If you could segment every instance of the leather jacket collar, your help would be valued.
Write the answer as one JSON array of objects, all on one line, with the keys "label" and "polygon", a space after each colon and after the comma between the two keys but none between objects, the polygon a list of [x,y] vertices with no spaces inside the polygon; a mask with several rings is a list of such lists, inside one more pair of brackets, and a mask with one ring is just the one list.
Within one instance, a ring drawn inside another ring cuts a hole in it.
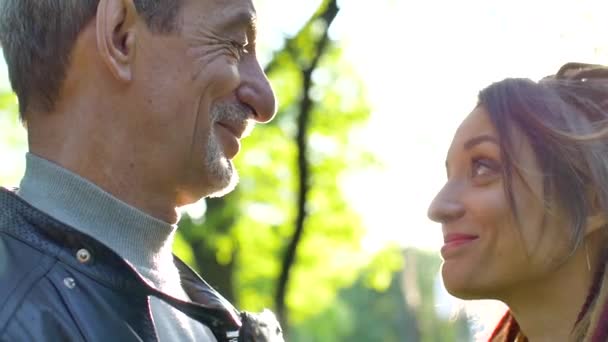
[{"label": "leather jacket collar", "polygon": [[[232,336],[237,336],[241,326],[240,313],[234,307],[181,260],[174,255],[174,261],[179,271],[184,289],[192,301],[182,301],[156,289],[153,284],[144,278],[133,266],[110,249],[93,238],[78,231],[60,222],[32,207],[8,189],[0,188],[0,207],[12,206],[18,210],[7,213],[16,217],[3,217],[13,222],[20,221],[37,229],[23,229],[23,225],[9,225],[2,228],[3,232],[57,259],[85,275],[114,290],[139,295],[156,296],[196,320],[208,326],[215,334],[230,340]],[[78,251],[84,249],[88,250],[91,256],[85,263],[76,258]],[[39,222],[46,222],[42,226]]]}]

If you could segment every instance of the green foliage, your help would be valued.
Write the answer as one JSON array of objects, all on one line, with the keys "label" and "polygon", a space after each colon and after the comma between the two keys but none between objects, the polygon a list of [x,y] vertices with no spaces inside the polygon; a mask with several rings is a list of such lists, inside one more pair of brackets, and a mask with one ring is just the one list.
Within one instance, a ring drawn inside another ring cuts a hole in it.
[{"label": "green foliage", "polygon": [[193,250],[188,241],[184,238],[182,234],[176,234],[176,235],[173,247],[174,254],[178,256],[182,260],[192,267],[197,268],[196,260],[194,254]]},{"label": "green foliage", "polygon": [[[377,165],[372,153],[348,143],[353,131],[365,125],[371,111],[366,101],[365,88],[343,54],[338,42],[331,42],[312,75],[313,84],[307,93],[313,101],[308,137],[310,168],[309,190],[303,236],[292,271],[286,299],[290,319],[286,326],[291,341],[419,341],[455,341],[450,323],[438,320],[434,311],[432,281],[438,265],[436,259],[421,256],[404,264],[416,265],[416,283],[421,292],[422,302],[418,306],[408,305],[401,282],[404,257],[396,247],[388,247],[372,256],[361,247],[365,232],[361,219],[344,198],[340,180],[347,173]],[[206,212],[202,217],[183,216],[176,238],[174,248],[175,253],[197,270],[216,288],[241,308],[253,311],[272,306],[286,246],[293,233],[297,213],[298,181],[299,172],[296,161],[299,153],[295,138],[298,127],[297,119],[301,112],[300,102],[305,95],[303,70],[310,66],[315,56],[315,43],[327,28],[318,17],[329,2],[324,0],[319,9],[295,37],[289,40],[284,49],[276,52],[268,67],[270,78],[279,99],[279,113],[273,122],[257,127],[253,134],[244,141],[244,149],[235,161],[241,180],[237,190],[223,198],[205,200]],[[19,128],[16,99],[12,93],[0,94],[0,129],[2,133],[0,148],[5,144],[14,150],[25,149],[25,136]],[[0,173],[0,182],[19,179]]]},{"label": "green foliage", "polygon": [[[421,342],[458,341],[466,341],[470,340],[470,332],[466,320],[462,319],[456,320],[448,320],[440,319],[437,315],[436,293],[434,291],[438,272],[442,260],[434,253],[424,252],[413,249],[409,249],[404,252],[404,256],[406,264],[404,271],[404,292],[409,303],[409,307],[414,310]],[[413,291],[415,295],[413,299],[409,296]]]},{"label": "green foliage", "polygon": [[0,91],[0,127],[7,127],[2,132],[2,140],[0,143],[15,147],[24,146],[24,135],[22,130],[18,129],[21,124],[17,113],[18,111],[18,104],[17,99],[14,93],[9,91],[3,92]]},{"label": "green foliage", "polygon": [[[347,204],[337,181],[345,170],[365,163],[357,157],[363,155],[362,151],[351,151],[348,145],[348,137],[351,129],[366,122],[369,110],[363,101],[365,97],[360,83],[341,61],[340,49],[332,48],[330,53],[324,57],[316,72],[324,73],[325,81],[316,83],[312,91],[318,94],[312,116],[309,139],[310,143],[311,177],[305,232],[293,270],[287,301],[294,324],[320,312],[332,304],[336,291],[353,283],[365,262],[360,243],[364,232],[360,219]],[[282,99],[299,99],[303,95],[294,93],[302,88],[280,87],[281,84],[300,84],[301,71],[296,69],[299,62],[289,63],[286,58],[285,63],[277,63],[270,76],[282,105],[275,125],[264,127],[245,141],[246,146],[237,166],[243,176],[240,187],[241,211],[234,230],[239,236],[239,264],[236,286],[244,293],[239,296],[240,304],[251,309],[260,309],[262,305],[272,305],[258,300],[259,294],[275,288],[283,248],[293,232],[297,191],[296,147],[293,138],[296,126],[297,102],[291,105]],[[347,104],[340,101],[343,88],[334,86],[342,81],[356,85],[357,101]],[[307,39],[312,45],[312,39],[305,33],[298,37],[297,46],[305,46]],[[250,293],[258,293],[250,299]]]},{"label": "green foliage", "polygon": [[15,94],[11,92],[7,91],[6,92],[0,93],[0,109],[4,112],[16,112],[17,108],[17,100]]},{"label": "green foliage", "polygon": [[[435,281],[440,260],[436,255],[408,249],[404,254],[388,250],[376,256],[373,262],[362,270],[357,280],[352,286],[341,290],[331,306],[327,307],[323,312],[300,323],[293,329],[290,342],[327,341],[372,342],[378,341],[387,342],[415,341],[430,342],[457,341],[470,341],[471,337],[466,320],[446,320],[438,317],[434,310],[435,296],[433,282]],[[403,271],[387,273],[388,281],[380,290],[370,281],[378,277],[378,264],[388,263],[400,268],[404,258],[407,262]],[[395,258],[396,253],[402,257]]]},{"label": "green foliage", "polygon": [[7,186],[16,186],[24,171],[24,159],[23,155],[26,149],[27,144],[25,131],[19,119],[18,112],[18,105],[16,97],[13,92],[7,91],[2,92],[0,89],[0,154],[4,167],[0,168],[0,185]]},{"label": "green foliage", "polygon": [[[432,283],[435,273],[419,272],[416,288],[424,289],[422,305],[416,308],[407,306],[400,283],[404,258],[397,247],[388,247],[375,255],[367,255],[361,244],[365,232],[359,217],[348,204],[340,187],[340,179],[346,173],[376,165],[373,154],[349,143],[353,130],[365,125],[370,113],[364,88],[337,44],[331,42],[313,74],[313,85],[307,92],[313,101],[307,139],[309,146],[310,176],[304,233],[291,274],[286,300],[289,311],[289,339],[296,341],[417,341],[422,337],[430,341],[436,340],[437,331],[447,331],[446,340],[451,340],[451,323],[439,321],[435,312]],[[207,200],[209,207],[202,222],[183,221],[180,230],[190,244],[195,255],[212,255],[214,260],[195,257],[202,273],[214,284],[232,287],[239,308],[255,311],[272,306],[285,248],[294,231],[297,208],[299,170],[297,166],[298,148],[295,140],[302,99],[305,95],[303,70],[309,66],[314,56],[314,44],[325,27],[319,27],[317,19],[311,19],[298,35],[288,42],[283,50],[277,52],[267,68],[279,101],[279,113],[273,122],[259,127],[244,142],[244,149],[235,162],[242,180],[234,192],[222,199]],[[222,272],[232,274],[231,284],[223,284],[208,271],[222,264]],[[422,259],[425,269],[437,270],[437,260]]]},{"label": "green foliage", "polygon": [[[299,173],[296,161],[299,153],[295,140],[303,93],[303,70],[309,66],[314,57],[314,47],[319,37],[327,28],[319,25],[319,19],[311,19],[298,35],[288,42],[285,49],[276,53],[268,73],[279,100],[279,113],[273,122],[256,128],[253,134],[244,141],[244,148],[235,163],[242,178],[237,190],[224,198],[206,201],[213,209],[209,208],[200,224],[181,223],[180,232],[191,245],[193,253],[215,255],[213,262],[197,258],[202,274],[209,275],[205,270],[223,264],[226,272],[234,274],[232,287],[239,306],[248,310],[259,310],[265,307],[272,307],[284,251],[294,231]],[[370,153],[348,146],[351,130],[365,124],[370,111],[365,100],[364,87],[343,57],[340,47],[331,43],[313,74],[313,87],[308,91],[313,101],[308,139],[311,177],[304,233],[291,274],[286,301],[290,314],[291,324],[297,324],[322,312],[332,305],[339,290],[353,284],[370,260],[360,245],[365,233],[360,219],[344,199],[339,180],[343,174],[374,163]],[[378,274],[385,277],[396,269],[394,263],[377,263]]]},{"label": "green foliage", "polygon": [[388,247],[375,255],[367,266],[362,279],[366,287],[373,289],[379,292],[382,292],[387,290],[393,281],[394,273],[404,268],[404,260],[397,246]]}]

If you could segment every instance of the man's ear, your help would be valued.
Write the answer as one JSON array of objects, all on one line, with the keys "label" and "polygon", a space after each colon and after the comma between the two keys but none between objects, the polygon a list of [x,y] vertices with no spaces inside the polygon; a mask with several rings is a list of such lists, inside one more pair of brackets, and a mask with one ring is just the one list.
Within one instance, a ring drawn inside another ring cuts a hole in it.
[{"label": "man's ear", "polygon": [[136,35],[135,25],[139,16],[132,0],[100,0],[97,9],[96,24],[97,44],[99,53],[114,76],[119,80],[125,82],[129,82],[132,78],[132,63],[134,59]]}]

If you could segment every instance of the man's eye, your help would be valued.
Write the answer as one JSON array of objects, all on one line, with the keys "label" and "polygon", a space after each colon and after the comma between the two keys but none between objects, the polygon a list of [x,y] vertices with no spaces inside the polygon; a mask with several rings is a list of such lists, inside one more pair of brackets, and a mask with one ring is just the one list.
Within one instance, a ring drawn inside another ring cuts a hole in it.
[{"label": "man's eye", "polygon": [[249,53],[248,48],[247,50],[248,44],[247,42],[242,43],[242,42],[235,41],[231,41],[231,44],[237,53],[238,57],[242,57],[245,54]]}]

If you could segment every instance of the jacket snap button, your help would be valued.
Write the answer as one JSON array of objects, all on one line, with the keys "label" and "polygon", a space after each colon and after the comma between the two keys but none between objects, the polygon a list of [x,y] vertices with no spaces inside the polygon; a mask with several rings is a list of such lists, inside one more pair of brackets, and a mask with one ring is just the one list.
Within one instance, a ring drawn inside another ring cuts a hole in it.
[{"label": "jacket snap button", "polygon": [[73,278],[69,277],[68,277],[63,280],[64,284],[67,288],[72,289],[76,286],[75,280]]},{"label": "jacket snap button", "polygon": [[81,263],[86,263],[90,261],[91,257],[90,253],[88,250],[84,249],[80,249],[79,251],[78,249],[76,256],[77,256],[77,260]]}]

